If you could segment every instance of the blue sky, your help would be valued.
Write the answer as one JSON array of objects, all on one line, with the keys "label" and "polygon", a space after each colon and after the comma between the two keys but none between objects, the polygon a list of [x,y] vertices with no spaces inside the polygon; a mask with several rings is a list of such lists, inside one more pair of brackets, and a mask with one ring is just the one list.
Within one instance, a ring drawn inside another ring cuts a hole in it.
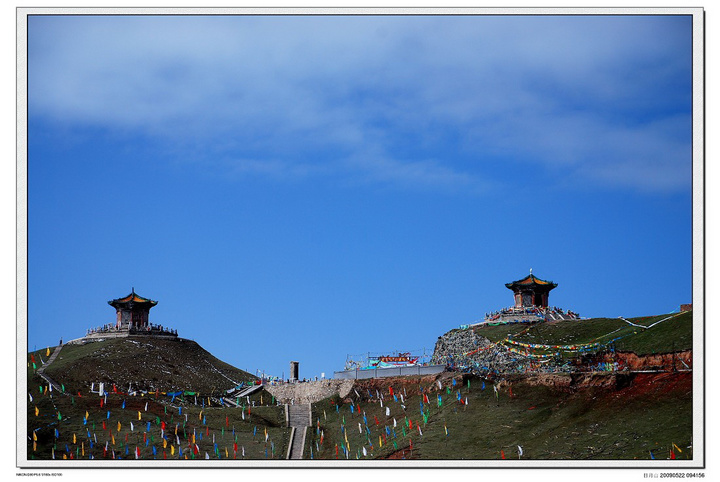
[{"label": "blue sky", "polygon": [[438,335],[512,303],[512,293],[503,285],[532,273],[558,283],[549,302],[587,316],[641,316],[668,312],[692,300],[692,107],[691,18],[679,16],[268,16],[242,17],[39,16],[30,19],[28,33],[28,349],[82,336],[88,328],[115,320],[107,301],[135,291],[160,302],[151,312],[151,321],[175,328],[223,360],[246,370],[288,375],[289,360],[299,360],[301,378],[342,369],[347,355],[410,350],[431,352]]}]

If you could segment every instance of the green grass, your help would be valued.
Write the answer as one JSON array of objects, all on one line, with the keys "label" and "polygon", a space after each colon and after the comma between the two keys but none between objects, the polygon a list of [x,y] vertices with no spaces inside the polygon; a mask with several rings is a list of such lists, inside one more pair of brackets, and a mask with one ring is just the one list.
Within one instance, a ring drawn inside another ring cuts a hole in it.
[{"label": "green grass", "polygon": [[[397,458],[491,460],[501,459],[501,452],[508,458],[518,459],[518,445],[523,447],[523,459],[562,459],[566,460],[609,459],[649,459],[652,450],[656,459],[668,458],[670,444],[674,442],[684,450],[677,458],[689,458],[692,428],[692,396],[685,383],[682,387],[670,385],[665,392],[659,388],[647,393],[633,394],[631,389],[621,390],[590,388],[572,392],[561,391],[545,386],[532,386],[523,382],[514,383],[512,398],[506,385],[496,398],[490,382],[483,391],[480,378],[472,378],[468,389],[467,379],[448,395],[445,386],[441,392],[442,406],[438,408],[436,391],[429,395],[430,403],[423,406],[428,418],[426,424],[420,412],[420,386],[427,392],[430,387],[418,381],[407,386],[406,411],[384,390],[385,405],[390,407],[392,415],[388,418],[375,395],[368,401],[367,392],[361,392],[360,412],[351,413],[350,404],[334,398],[313,405],[313,428],[308,433],[305,458],[310,458],[311,447],[315,460],[336,459],[335,448],[337,443],[340,459],[346,458],[340,446],[346,444],[343,428],[347,431],[351,459],[384,459],[393,455]],[[379,437],[386,427],[391,428],[391,434],[380,447]],[[468,405],[458,404],[456,396],[457,389],[468,399]],[[369,437],[363,419],[363,412],[368,419]],[[318,420],[320,429],[324,435],[322,445],[318,433]],[[398,424],[392,436],[393,416]],[[368,454],[367,458],[362,455],[363,446]],[[409,429],[409,419],[413,424],[413,430]]]},{"label": "green grass", "polygon": [[[634,352],[641,355],[672,352],[692,349],[692,330],[693,324],[692,311],[682,313],[676,317],[662,322],[655,326],[646,330],[638,329],[636,334],[619,341],[615,344],[617,350]],[[670,315],[658,315],[660,316],[630,319],[632,322],[648,326],[665,318]]]}]

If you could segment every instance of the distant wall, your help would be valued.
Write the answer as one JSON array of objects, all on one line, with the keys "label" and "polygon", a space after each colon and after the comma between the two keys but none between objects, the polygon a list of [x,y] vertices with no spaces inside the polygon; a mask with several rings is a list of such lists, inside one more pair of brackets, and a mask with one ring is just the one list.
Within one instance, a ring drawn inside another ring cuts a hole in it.
[{"label": "distant wall", "polygon": [[680,307],[680,311],[683,312],[692,311],[692,303],[688,304],[681,304]]},{"label": "distant wall", "polygon": [[386,368],[364,369],[334,372],[334,379],[360,379],[379,378],[403,376],[422,375],[428,375],[440,373],[445,370],[445,365],[427,365],[423,366],[399,367]]}]

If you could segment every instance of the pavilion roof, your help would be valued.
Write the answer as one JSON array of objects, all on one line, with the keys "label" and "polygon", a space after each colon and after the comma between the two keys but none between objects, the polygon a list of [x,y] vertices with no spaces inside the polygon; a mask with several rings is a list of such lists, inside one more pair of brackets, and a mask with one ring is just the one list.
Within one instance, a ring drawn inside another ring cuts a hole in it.
[{"label": "pavilion roof", "polygon": [[506,283],[506,287],[510,289],[515,289],[516,287],[533,286],[533,285],[537,286],[546,287],[550,289],[557,287],[557,283],[550,281],[540,279],[536,277],[532,273],[527,276],[519,280],[510,283]]},{"label": "pavilion roof", "polygon": [[146,298],[142,297],[135,293],[133,288],[131,293],[125,297],[112,300],[107,302],[112,306],[119,304],[123,304],[133,302],[131,303],[148,304],[151,306],[150,307],[154,306],[159,302]]}]

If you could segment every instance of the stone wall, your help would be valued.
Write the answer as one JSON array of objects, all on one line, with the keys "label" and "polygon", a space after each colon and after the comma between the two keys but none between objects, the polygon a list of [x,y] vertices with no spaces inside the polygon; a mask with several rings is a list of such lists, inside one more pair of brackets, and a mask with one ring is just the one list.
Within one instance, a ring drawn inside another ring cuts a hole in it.
[{"label": "stone wall", "polygon": [[264,386],[265,390],[275,397],[278,402],[282,404],[303,404],[314,403],[337,394],[342,398],[346,397],[350,392],[354,384],[354,380],[320,380],[316,381],[293,383],[288,383],[273,385],[269,384]]}]

